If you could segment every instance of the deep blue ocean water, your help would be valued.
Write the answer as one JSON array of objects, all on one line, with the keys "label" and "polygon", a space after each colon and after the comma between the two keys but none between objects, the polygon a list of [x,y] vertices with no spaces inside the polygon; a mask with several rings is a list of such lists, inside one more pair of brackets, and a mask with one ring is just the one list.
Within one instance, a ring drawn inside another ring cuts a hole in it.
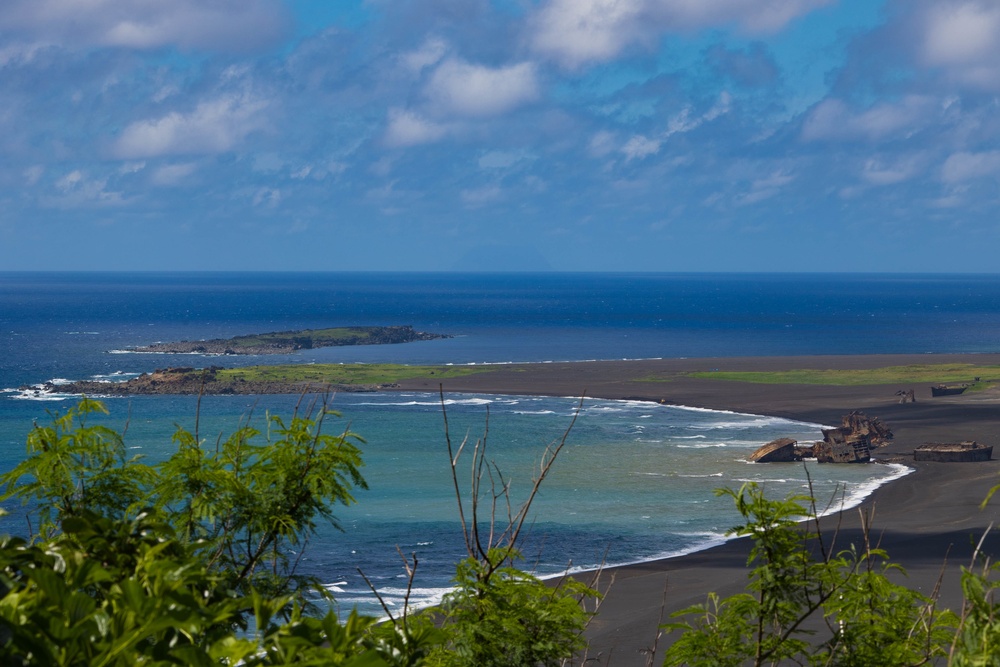
[{"label": "deep blue ocean water", "polygon": [[[843,275],[453,274],[234,274],[0,273],[0,390],[0,449],[0,467],[7,469],[24,455],[24,437],[32,422],[70,405],[69,399],[37,400],[15,388],[54,379],[121,378],[170,365],[337,362],[474,363],[671,357],[897,353],[996,352],[1000,347],[1000,276]],[[767,418],[615,401],[587,401],[567,448],[542,496],[526,552],[541,573],[611,561],[628,563],[715,543],[735,518],[725,503],[712,497],[712,489],[750,479],[765,481],[776,494],[802,490],[804,471],[798,467],[763,467],[744,463],[749,450],[777,436],[816,438],[820,427]],[[368,443],[364,449],[370,491],[358,493],[359,504],[338,512],[346,531],[325,530],[311,546],[303,565],[337,587],[340,604],[373,610],[355,569],[360,566],[395,601],[402,572],[395,547],[421,556],[417,599],[430,600],[443,589],[461,552],[441,430],[441,409],[435,395],[387,394],[336,397],[336,407]],[[448,409],[454,432],[480,435],[490,405],[490,447],[521,493],[530,479],[533,460],[569,425],[574,399],[450,395]],[[116,353],[126,348],[161,341],[226,337],[240,334],[345,325],[408,324],[455,338],[391,346],[328,348],[285,356],[221,358]],[[107,400],[111,425],[122,426],[129,417],[129,446],[152,459],[168,454],[174,424],[193,426],[194,397],[144,397]],[[226,432],[249,410],[291,412],[294,397],[218,397],[202,402],[202,433]],[[879,466],[814,468],[819,494],[831,495],[839,484],[855,499],[900,470]],[[23,510],[8,503],[2,531],[23,530]]]}]

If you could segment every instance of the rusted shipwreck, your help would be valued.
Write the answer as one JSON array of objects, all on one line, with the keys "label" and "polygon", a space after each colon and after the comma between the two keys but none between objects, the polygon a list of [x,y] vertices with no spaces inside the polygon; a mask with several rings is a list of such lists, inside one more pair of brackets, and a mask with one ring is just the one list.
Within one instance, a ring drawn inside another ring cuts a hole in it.
[{"label": "rusted shipwreck", "polygon": [[782,438],[768,443],[757,450],[748,458],[752,462],[784,462],[799,461],[805,458],[815,458],[822,463],[857,463],[870,461],[872,449],[886,445],[894,435],[877,417],[871,418],[861,412],[854,411],[844,416],[840,427],[822,430],[824,439],[811,445],[801,446],[794,439]]},{"label": "rusted shipwreck", "polygon": [[914,451],[914,461],[953,462],[972,462],[987,461],[991,459],[993,449],[992,445],[984,445],[972,440],[958,443],[930,443],[917,447]]},{"label": "rusted shipwreck", "polygon": [[940,384],[931,387],[931,393],[932,397],[938,397],[956,395],[961,395],[971,385],[967,384],[955,385]]}]

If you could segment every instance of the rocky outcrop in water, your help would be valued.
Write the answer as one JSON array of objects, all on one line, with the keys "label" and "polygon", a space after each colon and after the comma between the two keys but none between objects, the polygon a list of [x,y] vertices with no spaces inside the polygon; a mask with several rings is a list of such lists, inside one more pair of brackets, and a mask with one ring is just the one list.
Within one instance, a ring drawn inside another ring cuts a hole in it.
[{"label": "rocky outcrop in water", "polygon": [[133,352],[171,354],[242,355],[262,355],[287,354],[306,349],[340,346],[393,344],[451,338],[447,335],[415,331],[412,326],[400,326],[368,327],[344,327],[324,329],[277,332],[239,336],[227,339],[157,343],[128,349]]}]

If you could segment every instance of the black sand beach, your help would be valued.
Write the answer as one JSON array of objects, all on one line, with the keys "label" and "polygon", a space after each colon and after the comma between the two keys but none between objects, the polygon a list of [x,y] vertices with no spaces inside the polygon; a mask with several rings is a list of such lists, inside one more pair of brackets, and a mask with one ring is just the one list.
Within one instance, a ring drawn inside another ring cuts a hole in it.
[{"label": "black sand beach", "polygon": [[[945,568],[940,604],[957,610],[961,600],[958,580],[959,566],[969,564],[976,543],[1000,513],[1000,499],[982,511],[978,508],[991,487],[1000,482],[1000,461],[969,463],[913,462],[912,449],[924,443],[972,440],[991,445],[1000,444],[1000,388],[932,399],[929,386],[873,385],[860,386],[770,385],[681,377],[655,383],[636,379],[697,370],[865,369],[899,365],[956,363],[999,364],[1000,354],[971,355],[894,355],[681,359],[512,365],[496,372],[445,381],[444,391],[628,398],[776,416],[833,425],[846,413],[856,409],[878,417],[896,433],[892,445],[876,451],[877,459],[902,462],[916,471],[879,489],[858,508],[823,520],[825,534],[836,534],[838,548],[860,539],[860,510],[874,514],[873,535],[894,561],[906,568],[906,584],[930,595]],[[593,665],[645,665],[645,650],[653,645],[662,608],[664,614],[704,601],[710,590],[725,596],[743,589],[746,582],[747,543],[741,540],[686,556],[609,570],[602,575],[602,588],[613,576],[613,583],[589,633]],[[1000,533],[992,532],[985,541],[985,553],[1000,555]],[[401,384],[403,389],[437,390],[434,381],[416,380]],[[917,402],[900,404],[896,391],[914,389]],[[660,639],[661,652],[669,637]],[[659,652],[653,664],[662,663]]]}]

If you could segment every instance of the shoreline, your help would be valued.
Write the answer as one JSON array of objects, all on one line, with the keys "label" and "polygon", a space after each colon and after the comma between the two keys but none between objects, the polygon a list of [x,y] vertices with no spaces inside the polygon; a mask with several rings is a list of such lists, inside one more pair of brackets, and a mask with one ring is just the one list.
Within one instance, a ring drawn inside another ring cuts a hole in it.
[{"label": "shoreline", "polygon": [[[902,565],[909,574],[903,583],[928,595],[933,592],[946,561],[940,606],[956,609],[960,605],[959,567],[968,564],[975,544],[994,519],[1000,520],[1000,497],[981,513],[979,506],[989,489],[1000,482],[1000,460],[977,463],[941,463],[912,461],[913,448],[924,443],[975,440],[987,444],[1000,444],[1000,387],[961,395],[931,398],[930,384],[880,384],[849,386],[786,384],[758,384],[685,376],[694,371],[775,371],[797,369],[870,369],[890,366],[947,363],[1000,364],[1000,353],[963,354],[827,355],[767,357],[726,357],[558,362],[490,365],[491,372],[453,377],[404,378],[386,392],[421,391],[453,393],[514,394],[653,401],[697,409],[719,410],[785,418],[816,424],[838,424],[842,416],[856,409],[881,419],[896,435],[890,446],[875,451],[876,459],[905,463],[913,472],[879,486],[854,509],[820,520],[824,531],[837,534],[838,549],[862,538],[862,521],[859,512],[874,512],[873,533],[894,563]],[[615,580],[587,633],[593,665],[645,665],[646,651],[656,642],[658,622],[667,622],[671,612],[704,602],[710,590],[725,596],[744,590],[748,541],[742,537],[686,554],[605,569],[597,586],[602,590]],[[1000,534],[993,532],[984,542],[985,553],[1000,554]],[[913,389],[917,402],[900,404],[896,391]],[[660,639],[654,664],[660,664],[669,636]],[[774,466],[801,464],[760,464]]]},{"label": "shoreline", "polygon": [[[511,366],[496,372],[441,381],[445,393],[481,393],[577,396],[583,393],[595,398],[661,401],[677,405],[780,417],[819,424],[837,423],[844,414],[856,409],[883,420],[896,434],[891,444],[874,452],[877,459],[903,463],[914,471],[879,486],[854,509],[829,515],[819,522],[826,535],[836,535],[837,549],[862,540],[863,513],[873,514],[872,536],[907,573],[902,582],[929,596],[942,576],[939,606],[956,609],[961,605],[960,567],[969,565],[976,542],[1000,515],[1000,500],[995,499],[983,512],[979,508],[989,489],[1000,482],[1000,459],[977,463],[913,462],[912,450],[921,443],[969,440],[1000,445],[1000,388],[968,394],[931,398],[930,386],[874,385],[846,386],[810,385],[762,385],[684,377],[665,382],[636,382],[636,365],[646,372],[687,372],[697,370],[867,369],[898,365],[945,363],[1000,363],[1000,354],[979,353],[963,355],[842,355],[789,357],[744,357],[538,364],[530,368]],[[669,621],[670,613],[705,601],[710,590],[724,597],[745,589],[749,540],[742,538],[679,556],[605,569],[597,582],[601,590],[611,586],[586,634],[590,647],[588,657],[594,665],[643,665],[657,637],[658,624]],[[399,390],[437,390],[438,382],[415,380],[400,383]],[[1000,555],[1000,535],[992,531],[982,545],[986,554]],[[901,404],[895,391],[914,389],[917,402]],[[673,637],[660,637],[653,665],[662,663],[662,651]]]}]

